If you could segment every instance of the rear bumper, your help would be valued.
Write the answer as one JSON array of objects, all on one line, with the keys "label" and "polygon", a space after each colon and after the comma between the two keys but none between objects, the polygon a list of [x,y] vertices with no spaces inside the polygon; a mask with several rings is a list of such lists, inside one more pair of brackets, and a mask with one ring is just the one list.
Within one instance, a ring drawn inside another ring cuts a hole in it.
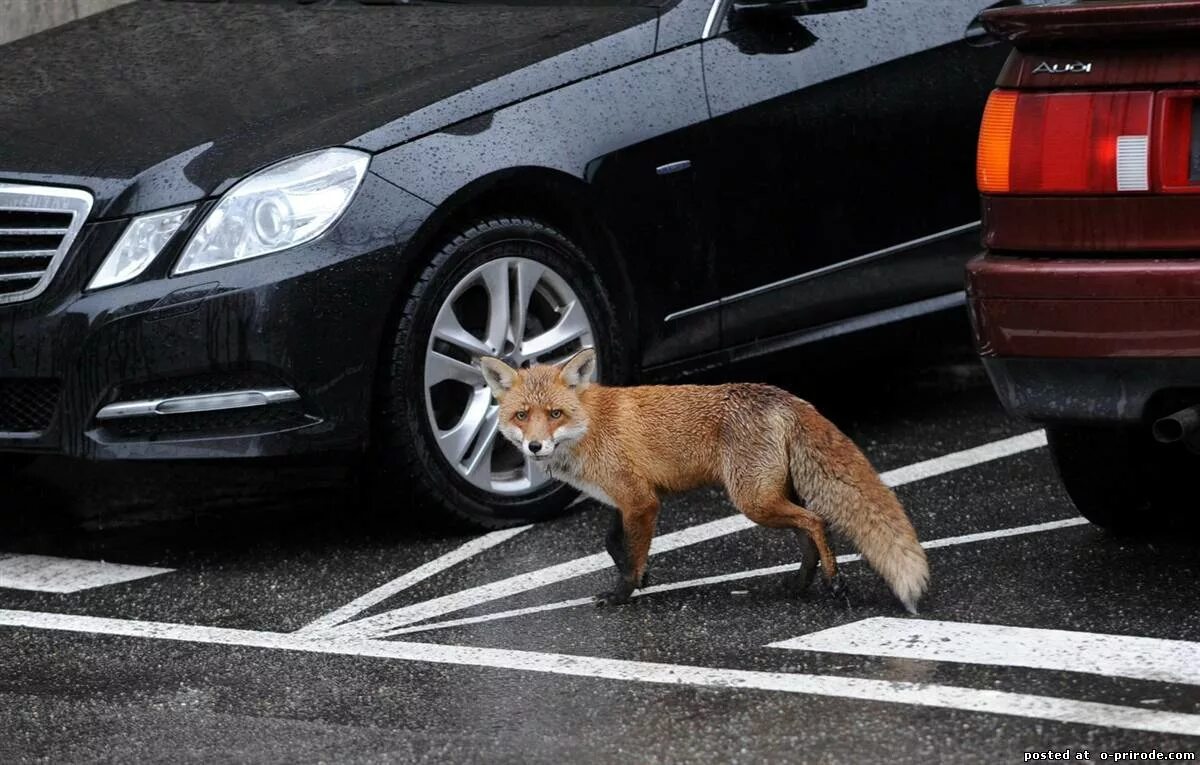
[{"label": "rear bumper", "polygon": [[1200,357],[1200,260],[1091,260],[1069,259],[1039,260],[990,256],[979,257],[969,264],[967,281],[972,320],[981,354],[986,357],[1117,358]]},{"label": "rear bumper", "polygon": [[1200,260],[1110,260],[1014,258],[988,255],[973,260],[968,267],[969,309],[977,346],[1002,402],[1015,414],[1037,421],[1138,422],[1155,415],[1154,400],[1161,394],[1200,389]]},{"label": "rear bumper", "polygon": [[1144,359],[1134,358],[1086,359],[1010,358],[984,357],[983,362],[999,398],[1009,412],[1035,422],[1071,422],[1083,424],[1141,424],[1176,410],[1193,399],[1187,392],[1200,390],[1200,359]]}]

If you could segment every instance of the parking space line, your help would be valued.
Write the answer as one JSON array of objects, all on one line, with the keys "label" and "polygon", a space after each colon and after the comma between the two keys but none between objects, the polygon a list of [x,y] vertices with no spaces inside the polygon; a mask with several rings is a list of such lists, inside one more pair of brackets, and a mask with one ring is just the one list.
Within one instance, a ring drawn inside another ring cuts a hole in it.
[{"label": "parking space line", "polygon": [[895,487],[956,471],[1046,446],[1047,442],[1046,435],[1042,429],[988,443],[972,448],[948,454],[885,472],[881,476],[885,484]]},{"label": "parking space line", "polygon": [[106,562],[39,555],[13,554],[0,556],[0,588],[63,594],[137,580],[171,572],[175,569],[110,563]]},{"label": "parking space line", "polygon": [[[451,620],[412,625],[387,632],[375,637],[383,638],[420,632],[481,623],[537,613],[586,605],[593,603],[593,597],[583,597],[547,604]],[[921,544],[926,549],[932,549],[1050,531],[1088,524],[1085,518],[1077,517],[1062,520],[930,540]],[[694,588],[797,571],[800,567],[800,563],[791,563],[650,586],[632,594],[635,598],[661,593]],[[859,554],[845,554],[837,557],[838,564],[843,564],[862,560]]]},{"label": "parking space line", "polygon": [[426,579],[501,543],[531,528],[527,525],[492,532],[471,540],[457,548],[406,573],[366,593],[358,598],[302,627],[298,632],[317,631],[334,627],[347,621],[380,602]]},{"label": "parking space line", "polygon": [[[613,563],[607,553],[598,553],[406,606],[333,628],[348,636],[375,637],[405,626],[611,567]],[[1044,431],[1039,430],[982,445],[886,472],[881,476],[889,486],[896,487],[1042,447],[1046,444]],[[756,525],[744,516],[736,515],[701,524],[653,538],[650,553],[654,555],[703,542],[750,528]]]},{"label": "parking space line", "polygon": [[960,663],[1023,667],[1183,684],[1200,685],[1200,643],[1147,637],[971,623],[874,617],[771,644],[767,647],[866,656],[880,656]]},{"label": "parking space line", "polygon": [[750,689],[960,710],[1100,727],[1110,727],[1178,735],[1200,736],[1200,715],[985,689],[840,676],[782,673],[622,660],[586,656],[412,642],[350,639],[325,633],[304,635],[9,610],[0,610],[0,626],[283,650],[524,671],[675,686]]},{"label": "parking space line", "polygon": [[[611,567],[612,559],[605,551],[534,571],[514,576],[342,625],[333,629],[346,636],[369,637],[403,625],[420,621],[583,575]],[[732,516],[701,524],[655,538],[649,551],[652,555],[725,536],[753,525],[747,518],[740,516]]]}]

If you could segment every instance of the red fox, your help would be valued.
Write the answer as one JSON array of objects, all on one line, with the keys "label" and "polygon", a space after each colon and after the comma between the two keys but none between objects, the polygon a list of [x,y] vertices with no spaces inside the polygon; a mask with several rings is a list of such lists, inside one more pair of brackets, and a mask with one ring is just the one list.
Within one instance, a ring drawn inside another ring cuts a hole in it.
[{"label": "red fox", "polygon": [[755,523],[772,528],[793,528],[802,531],[801,586],[807,588],[813,577],[817,555],[832,593],[841,596],[846,589],[826,537],[826,523],[848,536],[912,614],[928,584],[928,568],[924,551],[902,506],[853,442],[805,401],[771,385],[747,384],[610,387],[590,382],[597,360],[593,349],[585,348],[561,364],[514,369],[495,357],[480,358],[480,368],[499,405],[499,431],[554,479],[564,481],[617,510],[606,546],[620,574],[613,590],[597,596],[597,604],[623,603],[645,583],[646,560],[660,507],[659,495],[709,484],[724,484],[734,505]]}]

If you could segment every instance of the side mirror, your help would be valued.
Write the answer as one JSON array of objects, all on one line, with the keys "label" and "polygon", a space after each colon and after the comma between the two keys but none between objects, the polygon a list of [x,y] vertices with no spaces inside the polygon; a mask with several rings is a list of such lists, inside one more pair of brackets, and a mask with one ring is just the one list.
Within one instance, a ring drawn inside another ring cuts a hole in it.
[{"label": "side mirror", "polygon": [[734,0],[732,5],[733,11],[741,13],[751,13],[762,12],[784,14],[795,16],[812,15],[862,9],[867,6],[867,0]]}]

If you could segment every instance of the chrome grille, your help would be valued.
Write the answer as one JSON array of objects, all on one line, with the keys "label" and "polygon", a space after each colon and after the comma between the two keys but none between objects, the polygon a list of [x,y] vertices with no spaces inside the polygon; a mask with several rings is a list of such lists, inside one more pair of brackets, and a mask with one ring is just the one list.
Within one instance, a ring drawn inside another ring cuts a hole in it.
[{"label": "chrome grille", "polygon": [[49,285],[88,216],[94,201],[90,193],[76,189],[0,183],[0,304],[24,301],[40,295]]}]

